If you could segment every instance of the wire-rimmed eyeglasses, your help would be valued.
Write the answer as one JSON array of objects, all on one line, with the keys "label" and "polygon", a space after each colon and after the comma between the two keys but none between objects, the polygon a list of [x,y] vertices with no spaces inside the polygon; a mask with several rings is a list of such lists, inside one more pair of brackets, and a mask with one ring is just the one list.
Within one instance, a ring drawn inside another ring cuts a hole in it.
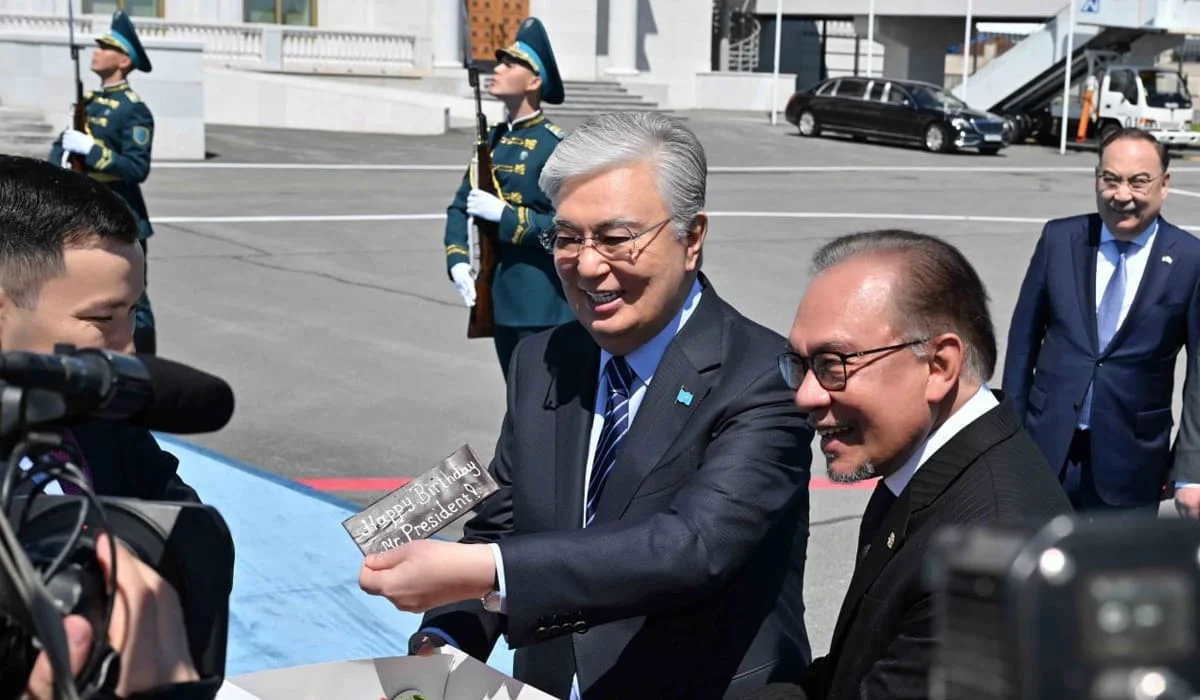
[{"label": "wire-rimmed eyeglasses", "polygon": [[1130,178],[1124,178],[1108,172],[1105,172],[1096,174],[1102,189],[1110,191],[1118,190],[1122,184],[1127,184],[1130,190],[1135,193],[1144,194],[1148,192],[1153,184],[1161,178],[1157,176],[1137,175]]},{"label": "wire-rimmed eyeglasses", "polygon": [[794,391],[799,389],[810,368],[821,386],[827,391],[844,391],[848,377],[847,361],[853,359],[879,353],[901,349],[927,342],[929,337],[903,343],[849,353],[830,351],[819,352],[808,358],[789,350],[779,355],[778,362],[780,371],[788,387]]},{"label": "wire-rimmed eyeglasses", "polygon": [[626,224],[612,224],[590,237],[581,236],[573,229],[558,225],[542,234],[541,241],[546,250],[559,259],[570,259],[578,257],[588,239],[600,255],[608,259],[617,259],[630,256],[634,248],[634,241],[648,233],[659,229],[671,221],[669,217],[636,233]]}]

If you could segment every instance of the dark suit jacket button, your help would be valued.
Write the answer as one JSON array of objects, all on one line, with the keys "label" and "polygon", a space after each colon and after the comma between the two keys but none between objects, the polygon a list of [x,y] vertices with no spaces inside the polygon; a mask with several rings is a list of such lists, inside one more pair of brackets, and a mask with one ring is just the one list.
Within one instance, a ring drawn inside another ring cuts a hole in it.
[{"label": "dark suit jacket button", "polygon": [[575,632],[579,633],[583,633],[588,630],[588,626],[585,622],[581,621],[577,621],[574,626]]}]

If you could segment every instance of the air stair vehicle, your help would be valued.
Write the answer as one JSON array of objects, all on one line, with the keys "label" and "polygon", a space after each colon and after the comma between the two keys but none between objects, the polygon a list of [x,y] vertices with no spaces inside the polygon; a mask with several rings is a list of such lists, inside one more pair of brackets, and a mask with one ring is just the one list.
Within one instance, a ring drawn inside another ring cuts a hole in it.
[{"label": "air stair vehicle", "polygon": [[[1096,137],[1120,124],[1144,127],[1169,144],[1186,145],[1200,142],[1191,136],[1192,107],[1185,80],[1174,68],[1155,67],[1159,54],[1181,45],[1186,34],[1200,31],[1200,3],[1195,0],[1071,0],[1076,3],[1073,42],[1069,33],[1071,9],[1068,5],[1036,31],[970,76],[965,87],[960,84],[952,92],[973,107],[1003,116],[1009,125],[1009,142],[1020,143],[1032,135],[1042,143],[1057,143],[1065,72],[1069,70],[1072,86],[1083,80],[1093,91],[1080,90],[1088,105],[1068,104],[1069,131]],[[1069,60],[1064,60],[1069,40],[1073,44]],[[1086,113],[1083,129],[1078,129],[1078,119]]]}]

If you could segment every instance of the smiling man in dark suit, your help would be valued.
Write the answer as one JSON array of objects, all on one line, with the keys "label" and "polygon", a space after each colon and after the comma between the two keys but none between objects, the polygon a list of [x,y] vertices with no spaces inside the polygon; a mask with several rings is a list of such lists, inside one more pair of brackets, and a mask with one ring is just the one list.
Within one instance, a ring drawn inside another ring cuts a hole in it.
[{"label": "smiling man in dark suit", "polygon": [[[929,673],[935,649],[933,594],[925,588],[921,576],[931,539],[941,527],[989,521],[1042,521],[1071,510],[1068,502],[1004,396],[987,387],[998,354],[985,290],[977,273],[956,248],[936,238],[901,230],[881,230],[845,236],[825,245],[814,257],[815,276],[801,301],[780,366],[798,405],[819,434],[830,480],[848,483],[881,476],[862,519],[855,568],[836,623],[828,655],[814,661],[791,696],[820,700],[926,700],[930,694]],[[769,688],[751,697],[788,697],[787,689]]]},{"label": "smiling man in dark suit", "polygon": [[[1200,347],[1200,240],[1167,222],[1159,213],[1169,190],[1169,153],[1148,132],[1131,128],[1118,131],[1102,144],[1095,176],[1098,213],[1050,221],[1045,225],[1023,282],[1010,327],[1003,382],[1026,426],[1078,511],[1156,515],[1171,467],[1172,396],[1177,355],[1184,346],[1192,358]],[[1200,487],[1180,484],[1181,498],[1198,499]]]},{"label": "smiling man in dark suit", "polygon": [[794,677],[810,661],[802,594],[808,527],[808,486],[813,433],[793,404],[775,361],[784,338],[749,320],[723,301],[699,269],[708,220],[704,212],[707,166],[702,146],[685,126],[658,113],[600,114],[567,136],[546,164],[540,184],[556,205],[556,228],[546,241],[577,321],[523,340],[515,352],[508,384],[507,409],[491,469],[502,488],[466,526],[462,543],[416,541],[367,559],[360,575],[361,586],[406,610],[430,610],[412,646],[449,642],[485,660],[502,632],[515,648],[514,676],[560,698],[735,698],[772,680]]}]

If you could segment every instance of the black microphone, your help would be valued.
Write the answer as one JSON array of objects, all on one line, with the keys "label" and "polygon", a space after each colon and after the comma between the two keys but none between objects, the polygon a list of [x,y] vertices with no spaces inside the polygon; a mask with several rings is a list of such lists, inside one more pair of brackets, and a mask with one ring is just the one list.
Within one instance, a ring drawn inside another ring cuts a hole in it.
[{"label": "black microphone", "polygon": [[11,352],[0,354],[0,380],[29,389],[40,389],[57,393],[64,403],[62,417],[81,418],[103,418],[125,420],[152,430],[181,434],[211,432],[221,429],[232,417],[234,400],[231,388],[220,378],[182,364],[150,355],[130,355],[95,349],[76,350],[72,345],[57,345],[53,355],[27,352]]}]

